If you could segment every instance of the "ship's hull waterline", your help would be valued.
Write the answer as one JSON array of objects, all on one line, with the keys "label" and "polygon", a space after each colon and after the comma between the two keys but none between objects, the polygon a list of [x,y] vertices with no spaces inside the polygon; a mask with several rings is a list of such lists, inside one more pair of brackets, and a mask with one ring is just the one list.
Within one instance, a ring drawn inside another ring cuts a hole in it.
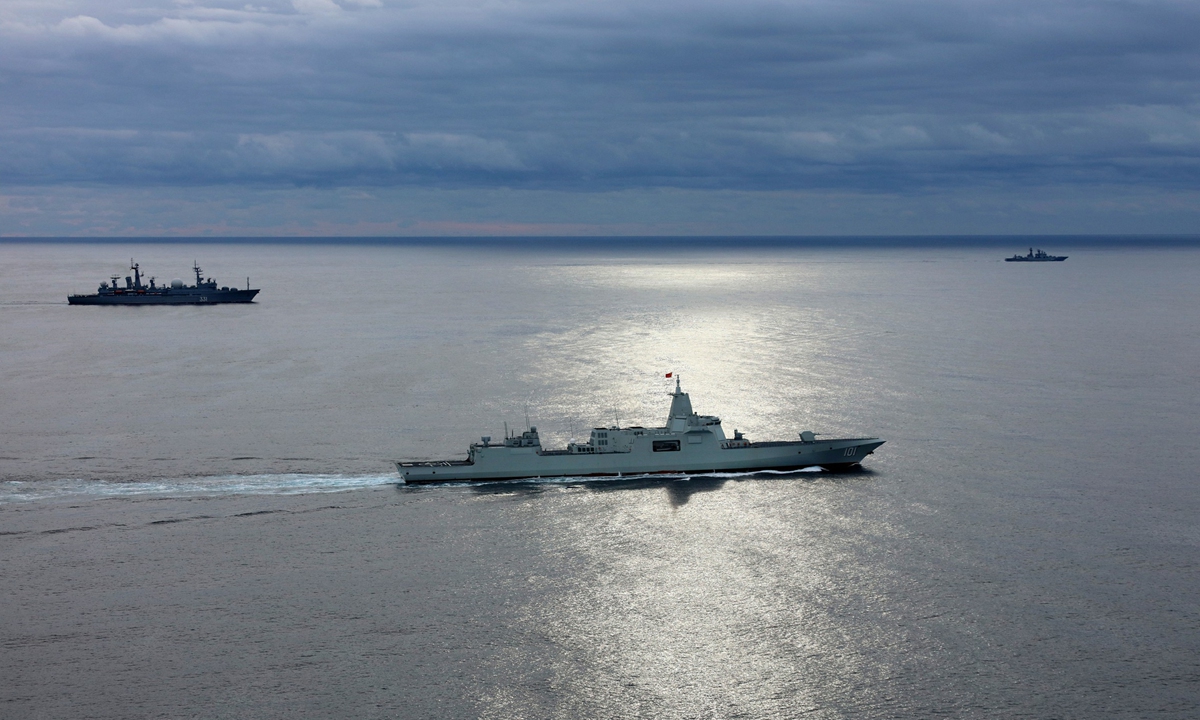
[{"label": "ship's hull waterline", "polygon": [[257,289],[249,290],[233,290],[199,294],[174,293],[164,294],[144,294],[132,293],[101,295],[88,295],[68,296],[68,304],[73,305],[124,305],[129,306],[152,305],[208,305],[234,303],[252,303],[259,290]]}]

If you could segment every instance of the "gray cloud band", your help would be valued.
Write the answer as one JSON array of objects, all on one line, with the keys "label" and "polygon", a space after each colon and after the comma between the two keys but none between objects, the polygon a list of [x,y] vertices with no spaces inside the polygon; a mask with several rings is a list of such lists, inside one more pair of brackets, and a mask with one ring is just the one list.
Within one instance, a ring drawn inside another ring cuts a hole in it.
[{"label": "gray cloud band", "polygon": [[1131,182],[1186,187],[1200,179],[1200,103],[1196,91],[1200,6],[1180,3],[925,3],[691,4],[406,4],[300,0],[251,7],[240,4],[81,3],[66,18],[39,4],[14,4],[0,12],[0,175],[9,183],[399,185],[605,189],[672,187],[740,189],[835,188],[890,191],[1004,182],[1059,184]]}]

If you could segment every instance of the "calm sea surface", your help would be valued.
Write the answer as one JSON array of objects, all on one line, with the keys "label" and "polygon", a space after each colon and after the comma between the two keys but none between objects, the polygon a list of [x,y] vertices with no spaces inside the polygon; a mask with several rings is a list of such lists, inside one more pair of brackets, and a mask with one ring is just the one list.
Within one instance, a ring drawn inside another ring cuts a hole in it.
[{"label": "calm sea surface", "polygon": [[[1200,249],[1047,246],[1071,256],[1064,264],[1004,264],[1015,247],[874,248],[661,246],[522,247],[514,245],[0,244],[0,718],[644,718],[1197,717],[1200,702]],[[461,458],[469,441],[533,423],[551,447],[586,437],[593,425],[660,425],[669,406],[667,372],[679,373],[696,409],[757,440],[790,440],[800,431],[887,439],[861,472],[398,488],[392,460]],[[186,277],[193,259],[222,284],[263,288],[255,305],[139,308],[68,307],[66,294],[92,292],[132,256],[159,282]]]}]

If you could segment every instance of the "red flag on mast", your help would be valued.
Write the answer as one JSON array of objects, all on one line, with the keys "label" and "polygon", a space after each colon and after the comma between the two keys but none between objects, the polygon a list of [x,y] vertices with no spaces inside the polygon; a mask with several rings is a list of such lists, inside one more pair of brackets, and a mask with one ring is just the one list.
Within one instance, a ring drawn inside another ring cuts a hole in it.
[{"label": "red flag on mast", "polygon": [[668,372],[665,377],[667,378],[671,378],[673,376],[673,372]]}]

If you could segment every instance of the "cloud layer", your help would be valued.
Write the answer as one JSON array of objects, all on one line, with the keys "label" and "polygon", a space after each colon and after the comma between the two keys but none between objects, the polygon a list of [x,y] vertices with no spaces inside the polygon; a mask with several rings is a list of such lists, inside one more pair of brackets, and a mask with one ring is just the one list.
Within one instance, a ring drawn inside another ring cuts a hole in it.
[{"label": "cloud layer", "polygon": [[9,1],[0,8],[0,177],[5,186],[193,187],[198,186],[421,188],[595,192],[667,188],[739,192],[780,191],[920,194],[1029,187],[1074,188],[1123,186],[1177,192],[1199,187],[1200,166],[1200,5],[1191,2],[1007,1],[650,2],[301,0],[291,2]]}]

